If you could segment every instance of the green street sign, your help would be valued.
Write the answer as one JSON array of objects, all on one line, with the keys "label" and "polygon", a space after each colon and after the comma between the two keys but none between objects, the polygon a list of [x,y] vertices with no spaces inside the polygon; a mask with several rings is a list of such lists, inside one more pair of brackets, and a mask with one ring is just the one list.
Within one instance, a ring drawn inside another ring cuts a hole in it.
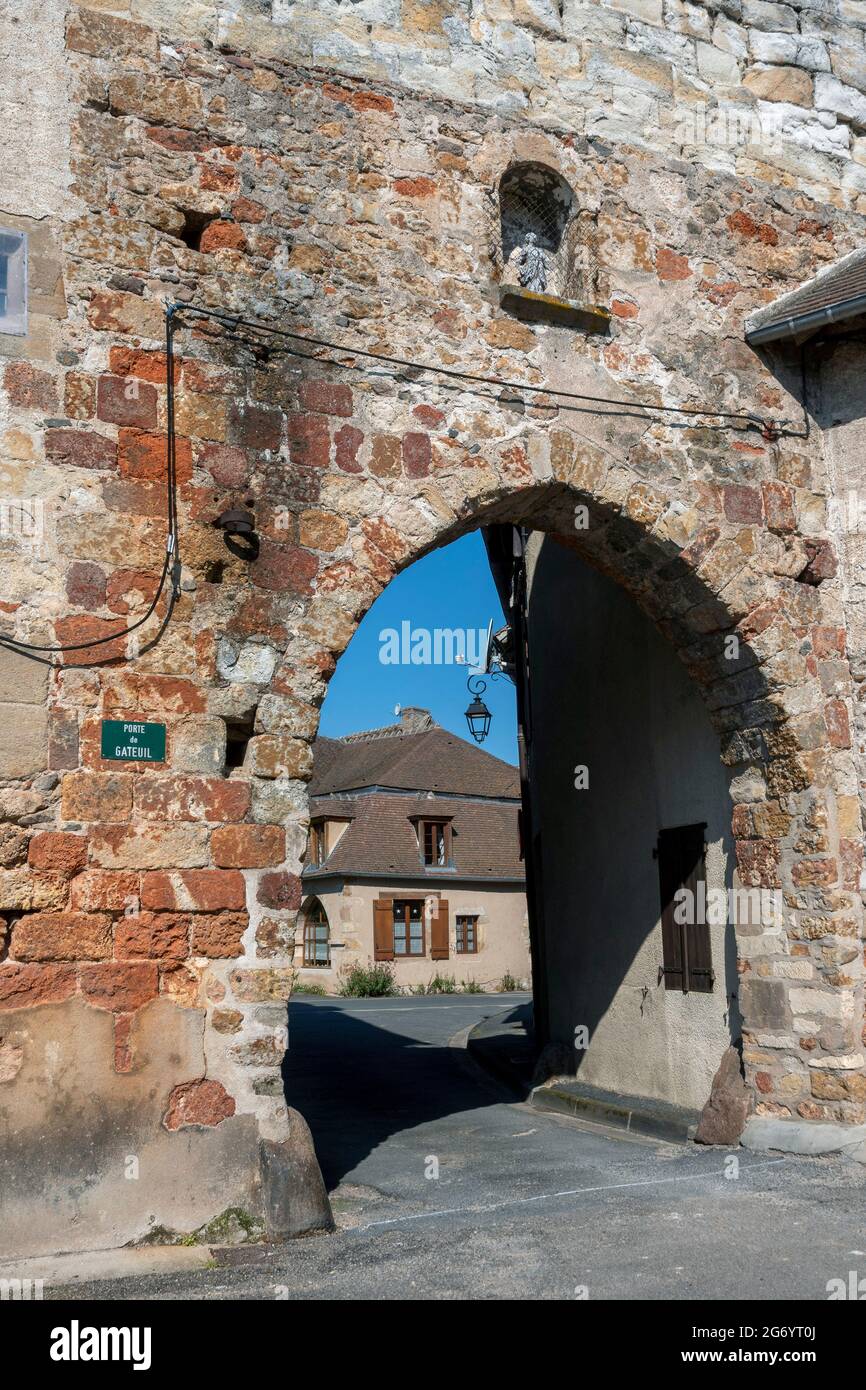
[{"label": "green street sign", "polygon": [[111,720],[103,720],[101,727],[101,756],[105,760],[164,762],[166,751],[166,725],[161,723]]}]

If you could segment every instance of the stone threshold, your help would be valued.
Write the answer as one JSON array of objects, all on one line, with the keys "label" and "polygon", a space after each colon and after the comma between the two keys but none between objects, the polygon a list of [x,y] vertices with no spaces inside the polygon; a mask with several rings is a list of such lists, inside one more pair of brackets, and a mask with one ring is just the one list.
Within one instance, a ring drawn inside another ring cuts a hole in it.
[{"label": "stone threshold", "polygon": [[700,1116],[700,1112],[654,1099],[611,1092],[565,1077],[558,1077],[532,1089],[529,1099],[530,1104],[538,1110],[551,1111],[627,1133],[674,1143],[685,1143],[693,1138]]},{"label": "stone threshold", "polygon": [[589,333],[606,334],[609,330],[611,312],[602,306],[585,304],[548,294],[528,290],[518,286],[508,285],[499,288],[500,308],[521,320],[530,323],[542,323],[579,330]]}]

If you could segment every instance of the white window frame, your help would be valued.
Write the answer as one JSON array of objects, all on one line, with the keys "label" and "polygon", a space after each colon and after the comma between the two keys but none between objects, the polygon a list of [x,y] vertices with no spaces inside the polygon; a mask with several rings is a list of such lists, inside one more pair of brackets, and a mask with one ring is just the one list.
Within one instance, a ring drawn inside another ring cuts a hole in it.
[{"label": "white window frame", "polygon": [[27,234],[0,225],[0,256],[7,261],[6,288],[6,311],[0,313],[0,333],[26,337],[27,331]]}]

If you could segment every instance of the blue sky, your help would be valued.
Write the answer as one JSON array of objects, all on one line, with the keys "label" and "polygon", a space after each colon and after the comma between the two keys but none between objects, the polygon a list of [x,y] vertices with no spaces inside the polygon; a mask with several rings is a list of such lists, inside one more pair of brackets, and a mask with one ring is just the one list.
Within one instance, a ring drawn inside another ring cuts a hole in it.
[{"label": "blue sky", "polygon": [[[395,722],[395,706],[416,705],[430,710],[437,722],[461,737],[470,738],[464,712],[471,698],[466,688],[467,668],[456,664],[385,664],[379,657],[388,650],[380,635],[390,630],[401,638],[407,621],[413,634],[422,628],[432,635],[435,629],[485,629],[492,618],[495,630],[505,624],[504,616],[489,569],[480,532],[474,532],[412,564],[388,585],[360,624],[331,681],[323,707],[320,732],[331,737]],[[517,762],[515,695],[512,683],[503,677],[488,681],[484,699],[494,717],[483,749],[511,763]]]}]

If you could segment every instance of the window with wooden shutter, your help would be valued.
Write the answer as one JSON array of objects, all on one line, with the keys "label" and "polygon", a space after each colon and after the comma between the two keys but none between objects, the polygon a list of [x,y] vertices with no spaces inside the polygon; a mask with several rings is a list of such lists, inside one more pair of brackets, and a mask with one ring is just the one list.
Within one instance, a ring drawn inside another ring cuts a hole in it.
[{"label": "window with wooden shutter", "polygon": [[378,900],[373,903],[374,921],[374,959],[382,961],[389,961],[394,959],[394,940],[392,906],[391,900]]},{"label": "window with wooden shutter", "polygon": [[431,920],[431,959],[436,960],[445,960],[449,958],[449,905],[446,900],[438,899],[435,903]]},{"label": "window with wooden shutter", "polygon": [[[705,823],[662,830],[659,834],[656,855],[658,861],[662,930],[663,963],[661,970],[666,989],[686,992],[712,992],[714,983],[709,925],[706,919]],[[684,906],[678,908],[678,894]],[[682,898],[681,890],[686,890],[687,896]]]}]

